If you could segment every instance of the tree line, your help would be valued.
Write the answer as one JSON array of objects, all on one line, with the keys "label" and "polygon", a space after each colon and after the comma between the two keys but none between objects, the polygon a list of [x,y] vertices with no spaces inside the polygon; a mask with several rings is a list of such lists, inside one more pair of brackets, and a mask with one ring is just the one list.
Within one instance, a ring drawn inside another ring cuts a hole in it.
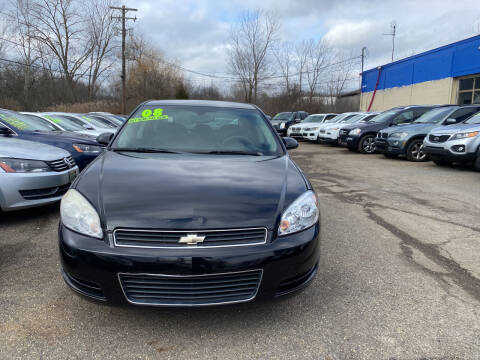
[{"label": "tree line", "polygon": [[[111,6],[119,6],[118,0],[10,0],[0,11],[0,107],[22,110],[38,111],[52,109],[85,111],[102,110],[118,112],[121,87],[119,66],[121,62],[120,25],[112,12]],[[187,98],[243,101],[257,104],[271,114],[297,107],[311,112],[340,110],[336,98],[353,78],[354,63],[359,59],[342,57],[328,44],[321,40],[304,40],[296,42],[286,42],[279,39],[281,25],[278,17],[272,12],[257,10],[244,13],[232,27],[228,47],[228,73],[223,76],[207,76],[204,85],[197,85],[186,77],[186,70],[177,61],[167,58],[140,33],[130,33],[127,39],[127,110],[131,110],[142,101],[149,99]]]}]

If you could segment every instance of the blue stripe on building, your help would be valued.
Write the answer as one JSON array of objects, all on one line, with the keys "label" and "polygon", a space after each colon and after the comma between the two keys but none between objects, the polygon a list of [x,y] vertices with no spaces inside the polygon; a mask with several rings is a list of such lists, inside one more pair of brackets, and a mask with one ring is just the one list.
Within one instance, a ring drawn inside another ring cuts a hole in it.
[{"label": "blue stripe on building", "polygon": [[[379,90],[411,85],[428,81],[437,80],[452,77],[457,77],[480,73],[480,35],[479,35],[422,53],[388,64],[382,66],[381,74],[378,87]],[[374,91],[378,75],[378,68],[364,71],[362,78],[362,92]]]}]

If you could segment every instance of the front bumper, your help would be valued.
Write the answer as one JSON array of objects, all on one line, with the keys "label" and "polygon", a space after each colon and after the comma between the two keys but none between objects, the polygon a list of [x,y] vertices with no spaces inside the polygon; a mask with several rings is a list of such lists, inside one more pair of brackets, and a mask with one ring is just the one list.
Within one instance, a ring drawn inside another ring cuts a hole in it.
[{"label": "front bumper", "polygon": [[389,154],[394,154],[398,155],[405,154],[405,148],[406,140],[397,140],[378,138],[378,136],[375,140],[376,151],[380,153]]},{"label": "front bumper", "polygon": [[[263,273],[254,297],[245,301],[256,299],[271,298],[295,292],[308,285],[315,277],[320,250],[319,235],[320,228],[318,224],[302,232],[270,240],[266,244],[250,246],[214,248],[188,248],[154,249],[115,247],[110,233],[107,241],[87,237],[71,231],[60,224],[59,229],[59,247],[64,279],[71,288],[85,296],[115,304],[125,304],[134,303],[125,292],[120,282],[120,274],[136,275],[150,274],[154,276],[187,277],[209,276],[258,270]],[[192,306],[215,305],[219,303],[198,303],[194,304],[179,304],[167,306]],[[151,303],[147,305],[165,305]]]},{"label": "front bumper", "polygon": [[319,135],[318,136],[321,141],[328,143],[338,143],[339,133],[339,131],[337,130],[326,130],[325,133],[319,133]]},{"label": "front bumper", "polygon": [[[441,143],[437,143],[429,141],[427,136],[424,141],[424,152],[434,158],[440,158],[450,162],[468,163],[474,160],[476,156],[477,152],[477,143],[475,142],[476,138],[464,139],[453,140]],[[463,151],[458,151],[459,146]]]},{"label": "front bumper", "polygon": [[68,189],[79,172],[77,165],[74,168],[60,172],[28,173],[0,173],[0,207],[2,211],[10,211],[45,205],[59,201]]},{"label": "front bumper", "polygon": [[350,135],[350,134],[345,137],[344,145],[349,148],[356,149],[357,149],[359,144],[360,136],[354,135]]},{"label": "front bumper", "polygon": [[303,130],[302,133],[303,138],[306,140],[313,141],[317,141],[319,134],[319,130],[309,130],[307,131]]}]

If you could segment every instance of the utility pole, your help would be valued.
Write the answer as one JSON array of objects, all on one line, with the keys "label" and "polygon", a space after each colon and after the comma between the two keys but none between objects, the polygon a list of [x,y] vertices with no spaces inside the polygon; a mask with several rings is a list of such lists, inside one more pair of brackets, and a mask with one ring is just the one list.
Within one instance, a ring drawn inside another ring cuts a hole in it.
[{"label": "utility pole", "polygon": [[367,53],[367,47],[363,46],[365,47],[362,47],[361,60],[361,66],[360,83],[360,91],[362,88],[363,77],[364,67],[365,60]]},{"label": "utility pole", "polygon": [[114,10],[120,10],[122,15],[119,17],[112,17],[112,19],[118,19],[122,21],[122,72],[121,76],[122,80],[122,114],[126,114],[126,58],[125,54],[126,46],[126,21],[131,20],[136,21],[137,17],[131,18],[133,17],[126,17],[126,13],[129,11],[138,11],[138,9],[130,8],[126,8],[124,4],[122,7],[115,7],[111,6],[110,8]]},{"label": "utility pole", "polygon": [[394,61],[394,57],[395,43],[396,29],[397,25],[395,21],[394,20],[391,24],[391,33],[385,34],[382,35],[392,36],[392,52],[391,59],[392,63]]}]

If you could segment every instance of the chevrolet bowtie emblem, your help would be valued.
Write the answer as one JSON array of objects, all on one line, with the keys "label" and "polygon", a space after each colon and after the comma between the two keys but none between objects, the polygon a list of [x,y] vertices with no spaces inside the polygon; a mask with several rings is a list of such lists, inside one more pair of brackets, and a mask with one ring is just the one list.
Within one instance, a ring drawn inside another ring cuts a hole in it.
[{"label": "chevrolet bowtie emblem", "polygon": [[187,234],[187,236],[182,236],[179,241],[178,243],[190,245],[196,245],[203,242],[205,238],[205,236],[199,236],[196,234]]}]

